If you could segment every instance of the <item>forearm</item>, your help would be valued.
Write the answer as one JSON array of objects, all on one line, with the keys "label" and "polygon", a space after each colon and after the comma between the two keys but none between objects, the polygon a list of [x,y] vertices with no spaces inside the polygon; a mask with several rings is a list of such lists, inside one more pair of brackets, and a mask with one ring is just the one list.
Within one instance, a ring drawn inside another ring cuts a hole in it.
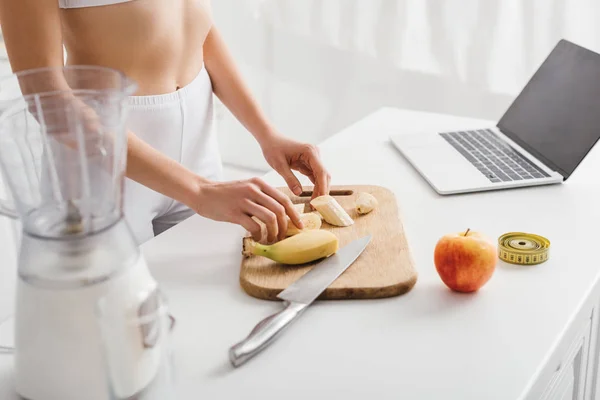
[{"label": "forearm", "polygon": [[204,62],[211,79],[214,93],[250,133],[261,143],[270,138],[275,133],[275,129],[271,126],[256,100],[243,80],[241,75],[218,30],[213,25],[204,43]]},{"label": "forearm", "polygon": [[134,132],[128,131],[127,142],[127,161],[126,176],[131,179],[137,182],[188,206],[191,208],[195,208],[195,202],[199,189],[202,185],[211,182],[208,180],[195,174],[177,162],[164,155],[136,136]]},{"label": "forearm", "polygon": [[0,14],[2,18],[1,27],[10,64],[14,72],[33,68],[63,65],[63,57],[62,38],[59,9],[56,0],[0,0]]},{"label": "forearm", "polygon": [[[63,65],[63,51],[59,9],[56,0],[0,0],[0,14],[2,18],[1,28],[11,68],[13,72],[44,67],[59,67]],[[68,90],[69,86],[60,70],[48,70],[43,77],[39,74],[32,78],[26,75],[19,79],[20,88],[2,88],[6,91],[20,89],[23,94],[49,91]]]}]

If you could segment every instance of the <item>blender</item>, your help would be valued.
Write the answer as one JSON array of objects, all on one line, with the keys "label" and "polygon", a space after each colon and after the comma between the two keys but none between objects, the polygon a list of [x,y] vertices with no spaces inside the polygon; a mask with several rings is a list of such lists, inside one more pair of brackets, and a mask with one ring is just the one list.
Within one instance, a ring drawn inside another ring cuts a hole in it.
[{"label": "blender", "polygon": [[[135,92],[136,84],[119,71],[108,68],[89,66],[60,66],[23,71],[0,79],[0,166],[13,201],[0,201],[0,214],[19,219],[21,227],[15,309],[15,338],[14,371],[16,392],[23,398],[31,400],[109,399],[97,311],[98,302],[102,299],[132,314],[147,309],[157,291],[157,284],[151,275],[122,213],[122,203],[127,150],[126,123],[127,112],[126,98]],[[152,365],[132,364],[141,371],[135,384],[141,387],[152,379]]]}]

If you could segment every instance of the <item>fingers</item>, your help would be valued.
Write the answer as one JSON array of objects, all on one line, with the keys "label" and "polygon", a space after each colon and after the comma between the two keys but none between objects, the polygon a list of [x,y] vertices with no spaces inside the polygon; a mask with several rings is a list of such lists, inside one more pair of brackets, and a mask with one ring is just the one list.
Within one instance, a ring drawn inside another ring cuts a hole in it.
[{"label": "fingers", "polygon": [[308,144],[304,146],[301,159],[293,163],[292,167],[304,175],[307,176],[314,186],[312,197],[313,198],[330,193],[330,183],[331,179],[330,175],[325,168],[320,158],[319,151],[316,146]]},{"label": "fingers", "polygon": [[251,233],[253,239],[258,242],[262,239],[262,230],[260,225],[250,217],[245,215],[239,219],[238,223],[243,227],[249,232]]},{"label": "fingers", "polygon": [[285,207],[273,198],[268,196],[262,192],[256,194],[254,199],[257,203],[261,205],[275,214],[277,221],[278,228],[278,232],[277,239],[281,240],[286,237],[287,228],[288,222],[287,224],[286,212]]},{"label": "fingers", "polygon": [[[288,227],[287,215],[295,226],[301,229],[304,227],[300,219],[300,214],[295,208],[290,198],[280,191],[269,185],[259,178],[252,178],[247,184],[241,211],[252,218],[256,218],[263,224],[267,234],[267,241],[270,243],[285,238]],[[260,233],[255,233],[251,231],[254,238],[261,237]],[[253,225],[246,221],[246,223],[256,229]]]},{"label": "fingers", "polygon": [[293,173],[287,164],[283,164],[278,171],[285,181],[287,185],[294,194],[298,196],[302,193],[302,187],[298,179]]},{"label": "fingers", "polygon": [[[258,179],[257,184],[264,193],[274,199],[280,204],[284,207],[286,213],[297,228],[301,229],[304,227],[300,219],[300,215],[296,209],[295,209],[293,204],[289,197],[288,197],[280,191],[276,189],[262,181],[263,180]],[[286,222],[286,228],[287,226],[287,220]]]},{"label": "fingers", "polygon": [[331,180],[330,174],[328,173],[320,159],[317,148],[313,146],[310,155],[309,163],[311,167],[315,183],[312,198],[327,194],[329,193],[330,180]]},{"label": "fingers", "polygon": [[[278,237],[279,230],[277,217],[275,213],[264,207],[250,200],[248,200],[245,207],[245,212],[248,214],[256,217],[266,225],[267,233],[267,239],[268,243],[275,242]],[[254,238],[254,232],[253,235]]]}]

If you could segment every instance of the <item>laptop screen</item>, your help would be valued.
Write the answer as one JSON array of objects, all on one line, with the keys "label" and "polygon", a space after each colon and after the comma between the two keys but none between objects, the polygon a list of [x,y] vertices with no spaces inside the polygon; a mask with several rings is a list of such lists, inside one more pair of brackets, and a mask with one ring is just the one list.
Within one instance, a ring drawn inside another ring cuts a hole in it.
[{"label": "laptop screen", "polygon": [[565,177],[569,177],[600,137],[600,55],[565,40],[561,40],[536,72],[499,121],[498,128],[519,145]]}]

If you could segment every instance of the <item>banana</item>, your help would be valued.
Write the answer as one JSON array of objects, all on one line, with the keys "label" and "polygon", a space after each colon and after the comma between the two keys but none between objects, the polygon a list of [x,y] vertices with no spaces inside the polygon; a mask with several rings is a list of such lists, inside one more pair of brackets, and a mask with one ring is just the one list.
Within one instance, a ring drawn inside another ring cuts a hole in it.
[{"label": "banana", "polygon": [[347,212],[342,207],[331,195],[323,195],[313,199],[310,203],[322,216],[327,223],[337,226],[351,226],[354,222]]},{"label": "banana", "polygon": [[322,220],[323,220],[323,216],[317,211],[310,206],[312,205],[308,202],[306,203],[304,203],[302,208],[300,212],[303,213],[312,213],[316,215]]},{"label": "banana", "polygon": [[315,230],[307,230],[270,245],[261,244],[256,242],[250,237],[243,238],[243,247],[242,254],[247,257],[252,255],[263,256],[281,264],[297,265],[306,263],[330,256],[338,251],[339,247],[338,237],[329,231],[319,229]]},{"label": "banana", "polygon": [[313,213],[305,213],[300,215],[300,218],[304,225],[304,227],[302,230],[297,228],[293,223],[289,217],[287,217],[287,221],[288,225],[287,229],[286,236],[292,236],[297,234],[303,231],[308,230],[318,229],[322,226],[321,218],[317,215]]},{"label": "banana", "polygon": [[377,207],[378,203],[377,199],[371,194],[366,192],[362,192],[358,194],[355,200],[355,207],[356,211],[360,214],[366,214],[370,212]]},{"label": "banana", "polygon": [[324,220],[323,216],[322,215],[322,214],[315,210],[315,211],[310,212],[318,216],[319,219]]}]

